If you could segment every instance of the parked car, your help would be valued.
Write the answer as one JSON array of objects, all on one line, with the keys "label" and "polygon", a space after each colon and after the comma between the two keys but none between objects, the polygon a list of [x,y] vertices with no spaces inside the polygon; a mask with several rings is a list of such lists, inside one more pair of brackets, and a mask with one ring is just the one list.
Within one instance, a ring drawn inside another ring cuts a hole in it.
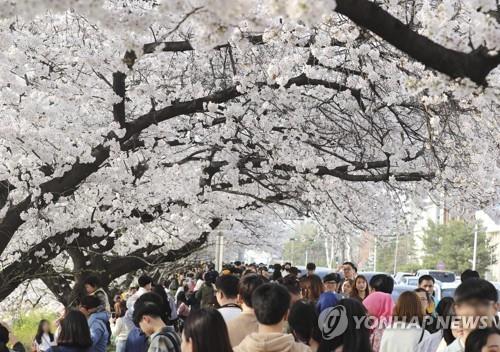
[{"label": "parked car", "polygon": [[[325,267],[316,267],[315,274],[319,276],[321,279],[328,274],[331,273],[336,272],[334,271],[336,270]],[[305,275],[307,271],[305,267],[306,266],[297,266],[300,272],[299,276]],[[341,277],[343,277],[343,274],[341,274]]]},{"label": "parked car", "polygon": [[414,273],[404,272],[397,272],[395,276],[394,274],[394,279],[396,283],[404,283],[404,281],[403,281],[405,277],[412,277],[416,275]]},{"label": "parked car", "polygon": [[358,272],[358,275],[363,275],[367,280],[369,284],[371,278],[375,275],[382,274],[384,274],[392,278],[392,275],[388,273],[384,272]]},{"label": "parked car", "polygon": [[398,284],[396,285],[395,285],[392,293],[391,296],[395,303],[401,294],[402,293],[408,291],[414,291],[416,287],[403,284]]},{"label": "parked car", "polygon": [[444,283],[445,282],[447,282],[452,283],[456,281],[456,278],[455,273],[449,271],[435,270],[418,270],[416,276],[419,277],[423,275],[429,275],[433,277],[434,279]]},{"label": "parked car", "polygon": [[418,285],[418,277],[416,276],[406,276],[402,278],[402,280],[398,283],[400,284],[409,285],[407,286],[417,287]]},{"label": "parked car", "polygon": [[454,297],[455,291],[457,287],[461,284],[461,280],[457,280],[453,282],[443,282],[437,281],[435,285],[435,295],[438,301],[445,297]]}]

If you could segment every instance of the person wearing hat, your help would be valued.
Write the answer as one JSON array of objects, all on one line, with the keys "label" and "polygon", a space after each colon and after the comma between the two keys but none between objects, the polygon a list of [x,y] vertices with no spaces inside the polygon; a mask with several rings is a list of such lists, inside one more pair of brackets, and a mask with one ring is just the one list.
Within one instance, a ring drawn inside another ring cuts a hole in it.
[{"label": "person wearing hat", "polygon": [[331,273],[326,275],[323,279],[324,290],[321,294],[316,305],[317,310],[319,314],[324,310],[330,307],[334,307],[343,297],[339,294],[336,291],[338,287],[341,280],[340,275],[336,273]]}]

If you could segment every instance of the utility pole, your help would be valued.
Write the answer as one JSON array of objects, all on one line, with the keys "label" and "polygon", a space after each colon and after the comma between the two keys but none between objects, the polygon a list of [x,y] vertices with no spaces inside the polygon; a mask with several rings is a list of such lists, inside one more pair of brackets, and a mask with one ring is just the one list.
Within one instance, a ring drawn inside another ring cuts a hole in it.
[{"label": "utility pole", "polygon": [[216,267],[218,272],[222,271],[223,257],[223,252],[224,238],[222,232],[218,232],[217,236],[216,237]]},{"label": "utility pole", "polygon": [[376,272],[377,270],[377,236],[375,236],[374,247],[373,261],[374,261],[373,267],[373,271]]},{"label": "utility pole", "polygon": [[473,251],[472,270],[476,270],[477,253],[477,249],[478,231],[478,225],[476,220],[476,222],[474,232],[474,240]]},{"label": "utility pole", "polygon": [[394,256],[394,263],[393,274],[396,274],[397,266],[398,247],[399,245],[399,232],[397,232],[396,235],[395,253]]}]

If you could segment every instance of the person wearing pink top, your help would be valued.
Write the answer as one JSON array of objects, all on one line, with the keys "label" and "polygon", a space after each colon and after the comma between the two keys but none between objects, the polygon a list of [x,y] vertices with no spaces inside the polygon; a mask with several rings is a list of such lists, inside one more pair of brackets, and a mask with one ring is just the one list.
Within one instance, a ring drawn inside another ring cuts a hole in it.
[{"label": "person wearing pink top", "polygon": [[373,352],[378,352],[380,347],[381,340],[385,327],[390,323],[394,305],[390,294],[382,292],[373,292],[362,302],[371,318],[374,323],[370,339],[372,346]]}]

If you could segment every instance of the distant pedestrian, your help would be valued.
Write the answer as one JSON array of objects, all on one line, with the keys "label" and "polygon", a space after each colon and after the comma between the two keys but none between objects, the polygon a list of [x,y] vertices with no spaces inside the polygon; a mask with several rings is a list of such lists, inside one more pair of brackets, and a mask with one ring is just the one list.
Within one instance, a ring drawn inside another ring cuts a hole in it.
[{"label": "distant pedestrian", "polygon": [[40,320],[35,338],[33,342],[33,349],[37,352],[45,352],[51,348],[49,347],[55,346],[56,344],[55,338],[50,329],[50,323],[46,320]]},{"label": "distant pedestrian", "polygon": [[354,280],[350,279],[344,279],[344,282],[343,282],[341,291],[344,296],[350,298],[353,290],[354,284]]},{"label": "distant pedestrian", "polygon": [[367,279],[362,275],[358,275],[355,280],[354,283],[351,294],[351,298],[358,299],[361,303],[369,294],[369,285]]}]

